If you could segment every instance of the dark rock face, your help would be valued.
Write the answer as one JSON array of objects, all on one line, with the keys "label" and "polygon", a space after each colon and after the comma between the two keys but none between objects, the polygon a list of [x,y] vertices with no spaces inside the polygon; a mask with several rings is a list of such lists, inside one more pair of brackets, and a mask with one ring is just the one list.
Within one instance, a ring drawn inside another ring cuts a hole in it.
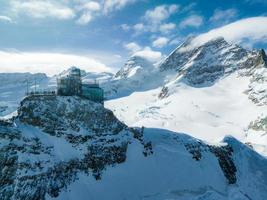
[{"label": "dark rock face", "polygon": [[217,38],[206,43],[200,46],[193,48],[191,46],[191,39],[183,44],[167,57],[166,59],[160,66],[161,71],[173,70],[178,73],[177,77],[182,75],[182,80],[191,86],[196,87],[210,86],[216,82],[220,78],[230,73],[239,69],[250,68],[258,64],[259,55],[255,52],[251,52],[244,49],[236,45],[229,44],[222,38]]},{"label": "dark rock face", "polygon": [[115,134],[123,130],[126,126],[117,120],[112,111],[105,109],[102,105],[77,97],[64,97],[48,96],[36,97],[28,97],[21,102],[21,105],[18,111],[18,116],[21,122],[34,126],[40,127],[43,131],[48,133],[52,135],[61,135],[68,130],[79,132],[81,128],[85,128],[88,132],[92,131],[96,134],[103,134],[109,131]]},{"label": "dark rock face", "polygon": [[256,131],[263,131],[266,135],[267,133],[267,116],[263,117],[260,117],[254,121],[250,123],[248,128]]},{"label": "dark rock face", "polygon": [[235,184],[237,180],[236,175],[237,170],[233,160],[232,157],[233,150],[230,145],[218,147],[220,146],[203,145],[202,143],[198,142],[199,143],[195,143],[185,144],[186,149],[192,154],[192,158],[198,161],[202,159],[203,153],[208,151],[214,154],[217,158],[222,171],[229,184]]},{"label": "dark rock face", "polygon": [[159,99],[162,99],[168,97],[168,87],[164,86],[161,90],[160,94],[158,96]]},{"label": "dark rock face", "polygon": [[209,146],[211,152],[217,157],[221,168],[224,174],[224,175],[227,179],[229,184],[235,184],[237,180],[236,175],[237,170],[232,158],[233,149],[229,145],[227,146],[219,147],[213,146]]},{"label": "dark rock face", "polygon": [[260,51],[260,55],[264,64],[265,64],[266,67],[267,65],[267,57],[265,52],[264,49],[261,49]]},{"label": "dark rock face", "polygon": [[185,75],[184,74],[185,81],[187,81],[189,85],[198,86],[202,86],[203,82],[205,85],[205,83],[209,85],[210,84],[214,83],[216,80],[224,75],[224,66],[215,65],[213,66],[208,67],[206,66],[199,66],[195,68],[191,68],[187,71]]}]

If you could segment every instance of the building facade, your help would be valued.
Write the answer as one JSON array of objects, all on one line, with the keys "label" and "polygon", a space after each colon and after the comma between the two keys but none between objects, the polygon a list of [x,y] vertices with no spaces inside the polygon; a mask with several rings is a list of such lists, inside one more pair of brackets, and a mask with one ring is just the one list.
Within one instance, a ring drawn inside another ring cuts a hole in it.
[{"label": "building facade", "polygon": [[87,83],[82,83],[81,73],[80,69],[76,68],[72,68],[68,75],[57,79],[57,94],[63,96],[80,96],[95,102],[102,103],[103,105],[104,99],[104,92],[102,88],[100,88],[99,84],[95,82],[91,84]]}]

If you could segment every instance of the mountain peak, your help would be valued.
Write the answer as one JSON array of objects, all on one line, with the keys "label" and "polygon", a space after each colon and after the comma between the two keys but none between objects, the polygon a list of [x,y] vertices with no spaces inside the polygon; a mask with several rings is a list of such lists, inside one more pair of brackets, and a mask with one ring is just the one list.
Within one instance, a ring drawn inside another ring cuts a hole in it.
[{"label": "mountain peak", "polygon": [[138,71],[143,71],[148,69],[152,69],[153,68],[153,64],[145,58],[140,56],[134,55],[129,58],[129,59],[121,69],[116,73],[115,77],[118,78],[125,78],[134,76]]},{"label": "mountain peak", "polygon": [[[201,45],[195,45],[197,38],[191,39],[190,38],[182,45],[169,55],[166,59],[160,66],[161,71],[172,70],[177,71],[179,77],[186,83],[192,86],[202,87],[203,86],[208,86],[214,83],[214,82],[225,74],[229,73],[241,68],[247,68],[252,67],[255,62],[251,61],[258,59],[256,55],[247,50],[240,47],[236,45],[230,44],[222,37],[217,37],[219,38],[214,38],[205,43]],[[263,52],[262,54],[264,58],[265,57]]]}]

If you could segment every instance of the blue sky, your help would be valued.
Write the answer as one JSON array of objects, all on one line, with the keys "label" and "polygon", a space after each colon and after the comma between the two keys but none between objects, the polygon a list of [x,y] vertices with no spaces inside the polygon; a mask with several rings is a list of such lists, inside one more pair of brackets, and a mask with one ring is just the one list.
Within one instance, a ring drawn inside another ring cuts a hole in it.
[{"label": "blue sky", "polygon": [[[44,71],[50,74],[54,74],[71,65],[78,65],[88,70],[97,71],[103,71],[108,70],[115,71],[133,54],[142,55],[154,62],[158,61],[170,52],[190,35],[198,35],[216,29],[224,30],[223,27],[235,22],[231,27],[232,32],[218,31],[232,42],[240,43],[247,48],[267,48],[267,25],[266,21],[267,11],[267,0],[222,0],[218,1],[204,0],[193,1],[189,0],[103,0],[6,0],[0,0],[0,65],[0,71],[28,71],[37,72]],[[254,26],[246,26],[249,22]],[[254,20],[241,21],[245,19],[252,19]]]}]

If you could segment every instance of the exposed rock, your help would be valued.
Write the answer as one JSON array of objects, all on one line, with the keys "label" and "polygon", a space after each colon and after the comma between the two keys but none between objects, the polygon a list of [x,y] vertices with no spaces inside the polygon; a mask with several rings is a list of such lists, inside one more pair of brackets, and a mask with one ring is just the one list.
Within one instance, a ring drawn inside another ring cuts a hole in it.
[{"label": "exposed rock", "polygon": [[197,143],[191,143],[185,144],[186,149],[192,154],[192,158],[198,161],[202,159],[202,154],[205,152],[209,151],[214,154],[217,158],[222,171],[223,171],[224,175],[228,181],[229,184],[235,184],[237,180],[236,175],[237,170],[233,160],[232,157],[233,150],[230,145],[224,146],[219,146],[205,145],[200,142],[195,142]]},{"label": "exposed rock", "polygon": [[250,123],[249,125],[249,129],[251,129],[257,131],[263,131],[266,135],[267,133],[267,116],[265,117],[260,117],[256,120]]}]

